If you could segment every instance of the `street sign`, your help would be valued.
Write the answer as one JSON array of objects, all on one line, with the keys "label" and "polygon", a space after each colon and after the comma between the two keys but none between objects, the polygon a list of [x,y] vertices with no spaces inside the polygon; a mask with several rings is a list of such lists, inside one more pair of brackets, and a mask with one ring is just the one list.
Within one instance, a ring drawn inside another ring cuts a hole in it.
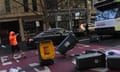
[{"label": "street sign", "polygon": [[53,43],[51,40],[46,40],[48,41],[41,41],[39,45],[39,54],[42,60],[45,60],[54,59],[55,55],[55,51]]},{"label": "street sign", "polygon": [[36,27],[40,27],[40,25],[39,21],[36,21]]}]

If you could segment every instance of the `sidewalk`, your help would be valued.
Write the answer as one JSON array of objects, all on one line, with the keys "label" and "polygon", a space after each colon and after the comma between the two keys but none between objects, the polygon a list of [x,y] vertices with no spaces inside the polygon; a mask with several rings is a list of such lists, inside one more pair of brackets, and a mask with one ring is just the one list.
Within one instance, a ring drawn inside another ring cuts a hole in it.
[{"label": "sidewalk", "polygon": [[11,50],[9,45],[3,45],[6,47],[1,47],[0,45],[0,56],[7,55],[11,53]]},{"label": "sidewalk", "polygon": [[[0,45],[0,56],[5,55],[11,54],[11,49],[9,44],[4,45],[6,44],[2,45]],[[28,51],[29,50],[25,43],[26,42],[20,42],[19,45],[20,49],[24,51]],[[5,47],[2,47],[3,46]]]},{"label": "sidewalk", "polygon": [[[11,58],[11,55],[5,55],[0,57],[0,72],[9,72],[10,69],[17,70],[19,70],[19,72],[75,72],[75,63],[74,54],[79,54],[86,50],[91,49],[108,48],[104,46],[92,45],[87,45],[78,43],[73,49],[68,51],[67,53],[67,57],[66,58],[64,57],[56,51],[56,55],[54,59],[54,63],[53,65],[45,66],[40,66],[40,62],[38,53],[37,52],[39,51],[35,50],[31,50],[25,51],[25,55],[27,56],[25,59],[21,59],[17,60]],[[101,71],[106,70],[105,72],[115,72],[110,70],[109,70],[105,68],[95,68],[93,69],[86,70],[83,72],[103,72]],[[119,72],[118,70],[117,72]]]}]

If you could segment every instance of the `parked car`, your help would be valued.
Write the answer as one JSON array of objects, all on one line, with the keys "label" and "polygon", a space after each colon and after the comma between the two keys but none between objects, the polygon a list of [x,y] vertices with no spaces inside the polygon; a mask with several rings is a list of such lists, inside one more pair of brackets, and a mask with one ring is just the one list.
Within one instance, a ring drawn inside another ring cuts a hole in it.
[{"label": "parked car", "polygon": [[48,30],[48,31],[57,33],[63,35],[67,35],[72,31],[69,31],[63,28],[51,28],[49,29]]},{"label": "parked car", "polygon": [[60,42],[70,33],[66,31],[62,31],[58,29],[57,30],[55,29],[49,29],[48,31],[44,31],[37,34],[33,36],[26,39],[26,43],[29,49],[30,48],[34,48],[32,49],[36,48],[36,42],[39,42],[43,40],[52,40],[55,46],[56,45],[60,44]]}]

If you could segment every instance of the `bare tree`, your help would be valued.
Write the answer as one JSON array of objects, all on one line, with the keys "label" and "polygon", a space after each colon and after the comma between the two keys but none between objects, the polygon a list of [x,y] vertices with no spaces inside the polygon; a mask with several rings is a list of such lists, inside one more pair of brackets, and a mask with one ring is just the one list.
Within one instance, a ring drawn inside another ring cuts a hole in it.
[{"label": "bare tree", "polygon": [[[40,5],[42,10],[43,17],[42,15],[43,19],[42,17],[43,21],[44,25],[43,23],[44,27],[45,30],[49,28],[49,27],[48,14],[46,4],[45,0],[38,0],[40,1]],[[21,5],[22,6],[24,6],[24,4],[16,0],[12,0],[15,2]],[[39,16],[39,14],[31,9],[30,7],[29,10],[30,10],[37,16]]]},{"label": "bare tree", "polygon": [[43,15],[43,23],[45,24],[44,28],[45,27],[44,29],[46,30],[50,27],[49,23],[48,14],[46,2],[45,0],[40,0],[40,3]]}]

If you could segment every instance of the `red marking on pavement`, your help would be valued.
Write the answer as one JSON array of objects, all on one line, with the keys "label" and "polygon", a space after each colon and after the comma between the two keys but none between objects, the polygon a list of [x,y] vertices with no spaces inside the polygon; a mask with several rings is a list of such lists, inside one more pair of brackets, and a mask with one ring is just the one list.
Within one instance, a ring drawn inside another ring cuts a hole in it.
[{"label": "red marking on pavement", "polygon": [[[70,56],[73,54],[79,54],[86,50],[92,49],[96,49],[107,48],[109,47],[104,46],[90,45],[86,45],[86,46],[83,44],[76,44],[76,45],[73,49],[68,51],[67,54],[68,56],[69,57],[65,58],[61,55],[57,53],[55,59],[54,58],[55,63],[53,65],[49,65],[48,68],[49,68],[51,72],[75,72],[74,69],[75,71],[75,66],[72,62],[74,58]],[[24,59],[20,59],[19,62],[14,61],[16,60],[11,59],[11,55],[8,55],[8,60],[12,62],[12,64],[7,65],[3,66],[1,60],[0,63],[0,71],[3,70],[7,70],[7,72],[8,72],[10,68],[14,68],[18,67],[23,68],[21,69],[27,72],[37,72],[33,69],[36,68],[40,71],[45,69],[43,68],[45,67],[36,66],[38,67],[31,67],[30,64],[34,63],[38,63],[39,65],[39,58],[36,52],[38,51],[34,50],[31,50],[33,51],[26,51],[25,54],[27,57]],[[89,70],[84,71],[87,72],[96,72],[98,71]],[[107,71],[110,72],[115,72],[113,71]]]}]

